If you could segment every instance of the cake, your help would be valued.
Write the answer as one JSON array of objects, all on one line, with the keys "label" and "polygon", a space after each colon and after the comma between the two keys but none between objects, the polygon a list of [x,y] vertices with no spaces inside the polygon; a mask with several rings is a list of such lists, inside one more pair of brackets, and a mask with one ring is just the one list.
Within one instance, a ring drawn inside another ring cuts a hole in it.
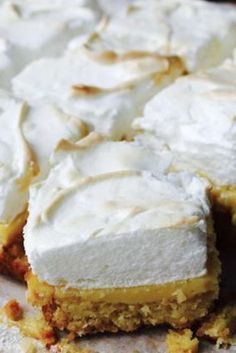
[{"label": "cake", "polygon": [[22,247],[22,230],[27,218],[28,194],[30,184],[46,177],[50,169],[49,162],[49,157],[57,143],[63,138],[71,139],[76,142],[84,133],[83,125],[78,120],[68,116],[52,105],[46,104],[34,108],[27,105],[25,102],[15,99],[5,92],[1,90],[0,95],[0,129],[5,132],[0,137],[0,164],[1,168],[0,179],[0,244],[1,248],[0,255],[0,267],[2,271],[12,273],[18,278],[22,278],[27,268],[27,264]]},{"label": "cake", "polygon": [[142,325],[152,325],[168,323],[175,327],[184,327],[205,316],[218,295],[218,278],[220,269],[214,244],[214,237],[208,199],[207,183],[190,173],[169,174],[168,169],[169,165],[161,162],[161,155],[154,154],[144,147],[128,141],[115,142],[96,139],[92,135],[74,145],[64,141],[54,157],[54,166],[47,179],[31,187],[29,206],[29,217],[24,232],[24,240],[25,248],[32,272],[27,275],[28,297],[30,302],[41,309],[50,324],[59,329],[66,329],[80,335],[89,333],[121,330],[129,332]]},{"label": "cake", "polygon": [[[142,113],[144,104],[159,91],[169,84],[184,71],[181,61],[176,57],[168,58],[143,52],[130,52],[125,55],[107,54],[97,55],[84,47],[80,49],[70,50],[62,57],[53,59],[42,59],[32,63],[13,80],[13,90],[17,96],[27,100],[33,104],[39,104],[45,100],[57,105],[65,112],[79,118],[90,126],[91,130],[110,136],[114,139],[130,138],[134,135],[131,126],[133,119]],[[33,89],[37,85],[37,90]]]},{"label": "cake", "polygon": [[139,51],[141,50],[165,56],[177,56],[182,59],[187,71],[190,72],[220,64],[225,59],[230,56],[236,44],[236,11],[235,6],[231,5],[210,3],[206,1],[198,0],[191,1],[187,0],[140,0],[132,3],[125,9],[110,18],[102,28],[94,33],[86,45],[93,50],[100,52],[114,52],[123,54],[129,51]]},{"label": "cake", "polygon": [[143,143],[158,149],[160,144],[164,144],[173,154],[173,169],[178,170],[191,170],[204,176],[212,183],[211,193],[214,205],[218,208],[231,212],[235,221],[236,201],[236,125],[235,121],[236,109],[236,62],[234,58],[225,61],[220,67],[213,68],[180,78],[146,104],[143,116],[134,122],[135,128],[144,132],[137,138]]},{"label": "cake", "polygon": [[30,62],[43,56],[50,57],[59,55],[64,51],[71,40],[76,41],[77,45],[84,42],[100,21],[102,16],[101,11],[95,0],[70,0],[66,3],[62,0],[41,1],[19,0],[2,0],[0,6],[0,65],[1,87],[10,88],[10,79],[24,68]]}]

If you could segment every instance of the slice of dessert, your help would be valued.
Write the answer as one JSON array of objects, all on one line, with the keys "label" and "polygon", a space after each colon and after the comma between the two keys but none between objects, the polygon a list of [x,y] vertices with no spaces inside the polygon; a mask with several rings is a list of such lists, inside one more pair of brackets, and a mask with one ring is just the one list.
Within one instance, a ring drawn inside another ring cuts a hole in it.
[{"label": "slice of dessert", "polygon": [[174,156],[174,165],[175,169],[193,170],[206,177],[211,181],[212,186],[211,193],[216,206],[232,212],[235,222],[236,220],[236,121],[236,58],[226,61],[221,66],[178,79],[175,83],[167,88],[148,103],[145,108],[143,117],[134,123],[136,128],[145,131],[139,138],[144,144],[155,145],[155,140],[168,146]]},{"label": "slice of dessert", "polygon": [[142,114],[144,104],[152,97],[177,77],[183,73],[183,66],[178,58],[166,58],[143,52],[130,52],[124,55],[120,55],[105,53],[97,55],[84,48],[80,50],[68,51],[65,56],[54,59],[42,59],[32,63],[12,81],[16,95],[34,104],[45,100],[52,102],[61,108],[68,114],[78,117],[96,131],[110,136],[115,139],[130,138],[134,134],[131,125],[134,118]]},{"label": "slice of dessert", "polygon": [[124,11],[117,15],[112,17],[103,28],[92,36],[89,41],[88,46],[97,52],[112,51],[123,54],[131,50],[136,51],[142,50],[163,55],[176,55],[182,59],[188,72],[195,71],[200,68],[205,68],[219,64],[231,54],[236,44],[236,7],[232,5],[210,3],[206,1],[196,0],[192,1],[186,0],[141,0],[133,3]]},{"label": "slice of dessert", "polygon": [[95,135],[90,136],[75,145],[64,141],[60,145],[54,160],[57,164],[51,171],[47,179],[31,188],[29,217],[24,233],[24,244],[32,271],[27,277],[28,287],[28,298],[32,304],[41,308],[46,319],[55,327],[68,330],[81,335],[89,333],[120,330],[131,331],[142,325],[152,325],[168,323],[176,327],[184,327],[206,315],[213,302],[218,297],[218,286],[219,264],[214,244],[214,237],[208,200],[206,183],[192,174],[184,173],[164,175],[163,172],[168,170],[169,163],[160,161],[161,155],[152,154],[149,149],[130,142],[114,142],[101,140]]},{"label": "slice of dessert", "polygon": [[32,61],[44,56],[57,56],[63,53],[67,46],[70,40],[75,38],[78,45],[86,39],[94,30],[101,18],[101,12],[95,0],[70,0],[65,3],[63,0],[39,1],[28,1],[2,0],[0,4],[0,61],[1,87],[10,87],[10,79]]},{"label": "slice of dessert", "polygon": [[18,277],[22,278],[26,268],[26,262],[22,248],[22,230],[27,218],[28,190],[31,182],[44,178],[47,174],[49,170],[49,157],[57,143],[62,138],[67,138],[75,141],[82,136],[82,126],[79,121],[67,116],[56,108],[50,105],[44,105],[36,108],[28,107],[25,103],[15,100],[3,92],[0,92],[0,128],[1,132],[0,141],[0,243],[1,247],[0,260],[0,268],[13,273]]}]

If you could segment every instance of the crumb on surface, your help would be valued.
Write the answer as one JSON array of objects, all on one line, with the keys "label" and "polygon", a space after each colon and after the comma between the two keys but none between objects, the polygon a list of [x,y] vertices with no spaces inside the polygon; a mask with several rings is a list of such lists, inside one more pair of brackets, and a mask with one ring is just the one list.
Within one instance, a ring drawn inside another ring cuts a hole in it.
[{"label": "crumb on surface", "polygon": [[27,314],[23,315],[23,310],[19,303],[14,299],[7,302],[5,306],[0,309],[0,322],[4,322],[10,327],[8,328],[14,327],[18,328],[20,332],[23,337],[37,340],[43,344],[44,346],[48,348],[53,345],[58,341],[55,331],[45,320],[41,313],[31,314]]},{"label": "crumb on surface", "polygon": [[233,337],[236,332],[236,302],[232,302],[224,305],[219,308],[218,311],[211,314],[205,319],[200,327],[197,332],[197,337],[205,337],[211,340],[215,341],[218,347],[224,346],[228,346],[235,342]]},{"label": "crumb on surface", "polygon": [[20,330],[24,335],[40,340],[46,347],[50,347],[52,345],[56,343],[57,339],[54,329],[48,324],[40,313],[32,316],[29,316],[25,318],[20,322],[18,326]]},{"label": "crumb on surface", "polygon": [[4,306],[4,311],[6,315],[10,320],[17,321],[21,320],[23,317],[23,310],[21,306],[17,300],[13,299],[11,300],[9,300]]},{"label": "crumb on surface", "polygon": [[198,351],[199,342],[197,338],[192,338],[193,334],[191,330],[189,329],[185,329],[183,330],[176,331],[172,330],[169,330],[167,337],[167,341],[168,353],[197,353]]}]

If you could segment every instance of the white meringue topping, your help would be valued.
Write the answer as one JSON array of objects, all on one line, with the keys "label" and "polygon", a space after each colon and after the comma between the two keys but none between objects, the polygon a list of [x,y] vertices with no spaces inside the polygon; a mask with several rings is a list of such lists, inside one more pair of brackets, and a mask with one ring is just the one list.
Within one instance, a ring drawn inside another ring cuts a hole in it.
[{"label": "white meringue topping", "polygon": [[91,128],[102,134],[108,135],[115,139],[128,138],[132,137],[133,133],[131,126],[133,119],[141,114],[144,105],[149,99],[183,72],[183,68],[178,59],[160,57],[154,54],[142,53],[129,53],[124,56],[118,56],[114,53],[105,53],[98,57],[87,49],[70,51],[63,57],[56,59],[42,59],[31,64],[13,80],[13,88],[16,95],[31,102],[32,104],[49,101],[58,106],[67,113],[79,118],[89,124]]},{"label": "white meringue topping", "polygon": [[154,52],[164,55],[176,55],[183,59],[188,71],[194,71],[200,68],[205,68],[216,65],[220,63],[231,54],[236,44],[236,9],[234,5],[216,4],[200,0],[188,1],[190,0],[141,0],[133,3],[126,10],[111,18],[106,27],[95,36],[91,37],[90,44],[93,50],[102,51],[114,51],[119,53],[123,53],[132,50]]}]

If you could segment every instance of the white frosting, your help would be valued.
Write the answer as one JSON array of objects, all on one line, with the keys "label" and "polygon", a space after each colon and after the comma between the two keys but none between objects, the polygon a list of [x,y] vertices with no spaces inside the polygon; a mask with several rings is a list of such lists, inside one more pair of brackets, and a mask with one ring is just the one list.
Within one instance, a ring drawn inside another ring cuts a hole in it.
[{"label": "white frosting", "polygon": [[15,94],[35,104],[44,101],[50,101],[62,108],[66,113],[74,115],[89,124],[91,128],[103,134],[109,135],[113,138],[118,139],[132,136],[133,132],[131,126],[133,119],[141,114],[144,104],[155,94],[182,73],[182,67],[178,60],[167,59],[154,55],[129,53],[127,57],[117,57],[111,56],[97,57],[91,52],[84,49],[67,52],[66,56],[56,59],[42,59],[31,64],[13,80],[13,87]]},{"label": "white frosting", "polygon": [[55,285],[62,283],[70,287],[86,288],[128,287],[163,283],[200,276],[206,273],[207,248],[206,241],[207,235],[206,218],[209,213],[206,194],[206,185],[199,179],[189,174],[162,176],[157,172],[162,173],[168,169],[168,164],[160,160],[161,156],[155,155],[136,143],[103,141],[88,143],[92,136],[76,145],[63,142],[54,156],[54,161],[58,163],[44,182],[34,185],[31,189],[29,218],[24,232],[26,253],[33,271],[42,280]]},{"label": "white frosting", "polygon": [[0,222],[10,223],[16,216],[26,208],[28,197],[28,188],[33,176],[35,180],[41,179],[45,177],[49,170],[49,157],[57,143],[63,138],[66,138],[75,141],[82,136],[81,126],[77,120],[67,116],[54,107],[49,105],[43,105],[37,108],[33,108],[27,107],[25,103],[16,101],[3,92],[0,92],[0,130],[4,132],[0,136]]},{"label": "white frosting", "polygon": [[[8,53],[1,54],[1,42],[0,45],[0,74],[5,80],[1,82],[1,86],[9,86],[10,80],[12,76],[17,74],[23,67],[33,60],[44,56],[56,56],[62,53],[66,48],[69,41],[77,36],[77,44],[84,42],[96,26],[101,17],[100,10],[96,4],[96,1],[82,0],[71,0],[67,1],[59,0],[42,0],[38,1],[24,0],[2,0],[0,6],[0,41],[4,40]],[[8,70],[3,69],[3,61],[5,67],[7,62]]]},{"label": "white frosting", "polygon": [[144,130],[146,135],[144,144],[150,145],[148,134],[153,134],[158,141],[166,144],[173,153],[175,159],[174,166],[180,169],[187,169],[202,172],[206,175],[216,184],[225,185],[232,184],[236,184],[236,69],[236,59],[227,61],[218,68],[208,70],[197,74],[181,78],[152,99],[146,106],[144,112],[144,117],[136,120],[134,124],[136,128]]},{"label": "white frosting", "polygon": [[233,49],[236,45],[236,9],[234,5],[226,5],[210,3],[206,1],[196,0],[192,1],[188,0],[143,0],[135,2],[126,9],[123,13],[113,17],[103,31],[100,32],[98,36],[93,36],[90,42],[90,46],[94,49],[100,51],[107,50],[111,50],[122,53],[130,50],[156,52],[162,55],[176,55],[182,58],[186,65],[188,71],[194,71],[200,68],[204,68],[219,64],[224,59],[231,55]]}]

